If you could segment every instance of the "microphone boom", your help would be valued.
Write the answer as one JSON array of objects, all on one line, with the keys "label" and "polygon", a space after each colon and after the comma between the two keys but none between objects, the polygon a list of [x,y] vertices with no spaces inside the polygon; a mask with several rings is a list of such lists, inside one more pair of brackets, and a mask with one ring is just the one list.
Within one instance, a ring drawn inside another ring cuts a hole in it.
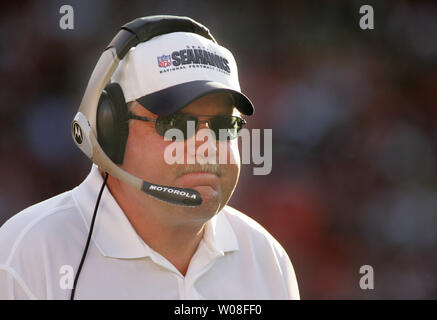
[{"label": "microphone boom", "polygon": [[170,203],[178,205],[193,207],[198,206],[202,203],[202,199],[199,192],[195,190],[175,187],[170,187],[153,184],[143,181],[142,185],[141,190],[147,194],[160,200]]}]

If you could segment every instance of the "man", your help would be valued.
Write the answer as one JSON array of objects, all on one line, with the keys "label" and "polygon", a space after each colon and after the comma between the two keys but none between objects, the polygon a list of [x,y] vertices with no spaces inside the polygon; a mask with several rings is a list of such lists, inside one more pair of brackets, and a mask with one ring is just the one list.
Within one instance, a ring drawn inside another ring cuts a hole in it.
[{"label": "man", "polygon": [[[86,179],[76,188],[28,208],[11,218],[0,230],[0,299],[69,299],[71,292],[73,275],[81,270],[75,290],[75,299],[299,299],[297,283],[292,265],[285,251],[271,235],[252,219],[227,205],[237,184],[240,171],[240,161],[236,133],[244,122],[241,118],[241,113],[249,114],[253,112],[250,102],[240,93],[235,59],[227,49],[194,33],[172,32],[139,44],[126,55],[112,77],[112,82],[120,85],[128,110],[128,135],[119,167],[142,180],[197,191],[202,199],[201,205],[194,207],[171,204],[146,195],[132,186],[110,175],[100,201],[89,248],[83,256],[84,246],[92,224],[92,214],[105,174],[94,164]],[[187,117],[198,120],[193,135],[186,130],[182,139],[166,139],[164,129],[177,128],[178,121],[188,125]],[[232,133],[230,139],[220,139],[217,128]],[[184,150],[175,159],[169,150]],[[202,51],[204,59],[192,58]],[[226,162],[218,161],[224,153]],[[174,104],[169,104],[168,94],[173,100]],[[189,103],[182,102],[189,94]],[[219,57],[211,64],[212,56]]]}]

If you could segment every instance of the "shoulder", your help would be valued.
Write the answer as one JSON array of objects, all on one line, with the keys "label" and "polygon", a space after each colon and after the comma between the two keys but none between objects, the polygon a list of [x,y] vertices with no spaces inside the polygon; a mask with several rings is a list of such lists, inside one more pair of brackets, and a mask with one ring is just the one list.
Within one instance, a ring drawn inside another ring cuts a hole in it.
[{"label": "shoulder", "polygon": [[0,229],[0,283],[8,283],[0,289],[0,298],[48,298],[47,279],[53,278],[60,265],[69,263],[70,259],[67,253],[73,251],[70,249],[79,246],[71,239],[79,239],[85,227],[85,222],[81,217],[77,204],[69,191],[29,207],[10,218]]},{"label": "shoulder", "polygon": [[50,243],[59,244],[59,241],[72,226],[77,226],[81,219],[74,199],[71,194],[71,190],[29,207],[13,216],[0,227],[0,243],[3,243],[0,247],[0,264],[10,264],[20,255],[30,254],[30,256],[35,257],[35,249],[39,248],[41,249]]},{"label": "shoulder", "polygon": [[258,250],[274,251],[278,257],[283,258],[288,257],[284,249],[278,241],[259,223],[247,215],[234,208],[226,205],[222,210],[222,212],[231,225],[240,244],[256,248]]},{"label": "shoulder", "polygon": [[[292,263],[286,251],[281,245],[266,229],[253,219],[241,212],[229,206],[225,206],[221,213],[224,215],[231,226],[238,241],[239,249],[239,253],[245,262],[249,262],[249,266],[257,266],[253,269],[260,271],[259,278],[263,279],[269,283],[267,287],[271,286],[275,287],[273,296],[288,299],[299,299],[300,296],[296,277]],[[256,272],[247,265],[246,272]]]}]

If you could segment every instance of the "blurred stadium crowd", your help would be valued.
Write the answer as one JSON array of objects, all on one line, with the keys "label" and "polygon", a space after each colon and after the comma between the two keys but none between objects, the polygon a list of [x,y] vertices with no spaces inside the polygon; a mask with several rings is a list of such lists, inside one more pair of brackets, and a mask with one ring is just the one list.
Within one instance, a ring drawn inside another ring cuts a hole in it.
[{"label": "blurred stadium crowd", "polygon": [[[261,223],[280,241],[292,258],[303,299],[437,299],[437,105],[437,5],[423,1],[300,1],[131,1],[77,1],[0,2],[0,225],[11,216],[32,204],[73,188],[86,177],[91,164],[74,145],[70,135],[70,124],[79,104],[88,79],[100,53],[123,24],[139,16],[158,14],[187,15],[207,25],[219,42],[233,52],[237,60],[242,88],[255,104],[256,114],[248,119],[250,128],[273,128],[273,166],[270,176],[253,176],[251,165],[245,165],[231,204]],[[359,7],[363,4],[372,4],[375,12],[375,29],[364,31],[359,28]],[[375,290],[360,290],[359,267],[371,264],[375,273]],[[69,3],[74,9],[74,30],[61,30],[59,7]]]}]

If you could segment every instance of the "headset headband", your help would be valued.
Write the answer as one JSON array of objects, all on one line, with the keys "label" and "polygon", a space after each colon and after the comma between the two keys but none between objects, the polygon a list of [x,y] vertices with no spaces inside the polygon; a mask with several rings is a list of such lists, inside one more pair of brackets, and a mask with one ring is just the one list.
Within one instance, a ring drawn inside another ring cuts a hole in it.
[{"label": "headset headband", "polygon": [[108,49],[112,47],[115,48],[117,55],[120,60],[124,58],[125,54],[129,51],[130,48],[134,47],[140,43],[145,42],[157,36],[177,31],[178,32],[188,32],[198,34],[217,43],[207,28],[190,18],[186,17],[181,17],[161,15],[138,18],[122,26],[120,31],[113,39],[107,48]]},{"label": "headset headband", "polygon": [[[107,156],[98,142],[96,124],[96,119],[98,103],[104,88],[115,71],[119,63],[131,48],[156,36],[174,32],[188,32],[195,33],[216,42],[206,27],[187,17],[161,15],[138,18],[124,25],[101,55],[92,73],[77,113],[72,124],[72,135],[77,146],[96,164],[103,170],[115,177],[153,196],[157,186],[146,182],[121,169]],[[169,194],[166,201],[178,204],[182,203],[188,206],[198,206],[201,202],[200,194],[194,190],[171,187],[171,189],[180,191]]]}]

